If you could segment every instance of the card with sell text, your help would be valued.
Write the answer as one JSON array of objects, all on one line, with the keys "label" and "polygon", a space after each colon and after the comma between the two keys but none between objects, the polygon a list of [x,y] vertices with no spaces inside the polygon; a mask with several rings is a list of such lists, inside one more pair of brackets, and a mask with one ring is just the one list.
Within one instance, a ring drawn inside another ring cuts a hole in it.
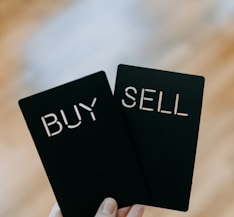
[{"label": "card with sell text", "polygon": [[119,65],[117,75],[115,90],[115,95],[132,144],[149,193],[151,202],[148,205],[161,207],[185,211],[188,210],[195,158],[198,136],[201,109],[202,105],[204,78],[199,76],[172,72],[125,65]]}]

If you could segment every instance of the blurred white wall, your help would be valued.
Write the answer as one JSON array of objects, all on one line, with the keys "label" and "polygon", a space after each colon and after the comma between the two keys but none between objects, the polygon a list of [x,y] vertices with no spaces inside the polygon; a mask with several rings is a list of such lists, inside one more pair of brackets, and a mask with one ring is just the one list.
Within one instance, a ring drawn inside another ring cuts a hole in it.
[{"label": "blurred white wall", "polygon": [[193,34],[199,34],[199,24],[210,25],[215,22],[220,22],[233,14],[234,3],[230,0],[222,1],[212,0],[213,7],[210,7],[211,0],[197,1],[192,1],[180,0],[176,1],[166,0],[161,2],[150,0],[120,0],[116,1],[102,0],[82,0],[78,1],[74,1],[67,7],[58,14],[52,17],[43,24],[32,36],[23,48],[24,74],[30,82],[34,82],[34,90],[39,91],[83,76],[88,74],[102,70],[106,71],[112,88],[115,80],[116,67],[120,63],[151,67],[156,67],[160,66],[160,61],[168,51],[174,47],[187,47],[180,44],[185,44]]}]

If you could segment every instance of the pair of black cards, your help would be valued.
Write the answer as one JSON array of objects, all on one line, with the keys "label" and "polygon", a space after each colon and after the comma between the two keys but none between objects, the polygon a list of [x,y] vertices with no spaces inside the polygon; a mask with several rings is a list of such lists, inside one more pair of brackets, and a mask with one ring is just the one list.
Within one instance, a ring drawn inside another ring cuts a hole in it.
[{"label": "pair of black cards", "polygon": [[106,197],[113,197],[118,201],[119,207],[129,206],[137,203],[185,211],[188,209],[192,180],[198,134],[204,83],[204,77],[125,65],[119,65],[118,69],[114,97],[111,91],[105,73],[102,71],[23,99],[19,101],[20,106],[26,121],[64,217],[78,216],[93,217],[101,201]]}]

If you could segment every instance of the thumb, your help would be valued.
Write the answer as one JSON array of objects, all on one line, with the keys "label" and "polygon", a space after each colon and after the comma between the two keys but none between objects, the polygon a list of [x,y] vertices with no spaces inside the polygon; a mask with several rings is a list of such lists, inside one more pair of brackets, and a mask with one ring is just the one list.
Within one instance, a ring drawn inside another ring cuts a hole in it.
[{"label": "thumb", "polygon": [[112,198],[106,198],[102,203],[99,208],[95,216],[96,217],[116,217],[117,215],[117,211],[118,207],[117,206],[117,202]]}]

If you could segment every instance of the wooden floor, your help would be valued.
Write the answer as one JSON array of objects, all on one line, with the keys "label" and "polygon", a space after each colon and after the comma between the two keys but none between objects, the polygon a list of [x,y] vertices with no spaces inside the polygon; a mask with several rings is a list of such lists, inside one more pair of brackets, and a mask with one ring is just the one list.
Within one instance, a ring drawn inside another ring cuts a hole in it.
[{"label": "wooden floor", "polygon": [[[141,38],[133,37],[135,45],[131,44],[132,53],[126,49],[125,54],[120,58],[123,64],[125,59],[137,65],[186,73],[202,75],[206,78],[205,90],[193,184],[189,211],[185,213],[158,208],[146,207],[145,216],[164,217],[234,217],[234,211],[234,61],[234,8],[231,1],[217,0],[189,1],[182,0],[174,1],[156,1],[148,0],[143,2],[127,0],[118,3],[129,6],[131,13],[136,12],[129,19],[136,18],[130,23],[127,16],[123,21],[115,20],[114,27],[118,28],[121,24],[130,25],[137,24],[130,31],[136,30],[135,34],[140,34]],[[48,83],[49,75],[25,72],[28,63],[24,61],[25,55],[21,53],[26,43],[38,29],[42,27],[47,20],[54,19],[75,1],[57,0],[34,0],[30,1],[10,0],[1,0],[0,5],[0,179],[0,217],[47,217],[50,209],[55,200],[42,166],[17,104],[18,99],[31,93],[36,90],[35,86],[40,82],[39,87],[43,88],[43,81],[49,85],[54,82]],[[111,50],[105,50],[107,56],[119,51],[115,39],[103,47],[112,46]],[[80,14],[80,22],[85,24],[87,16]],[[125,32],[120,40],[127,40],[130,32]],[[59,77],[68,79],[66,73],[58,72]],[[91,25],[83,25],[83,29],[92,28]],[[77,64],[83,64],[85,70],[85,64],[77,58]],[[38,65],[34,63],[34,69]],[[142,41],[137,45],[138,40]]]}]

